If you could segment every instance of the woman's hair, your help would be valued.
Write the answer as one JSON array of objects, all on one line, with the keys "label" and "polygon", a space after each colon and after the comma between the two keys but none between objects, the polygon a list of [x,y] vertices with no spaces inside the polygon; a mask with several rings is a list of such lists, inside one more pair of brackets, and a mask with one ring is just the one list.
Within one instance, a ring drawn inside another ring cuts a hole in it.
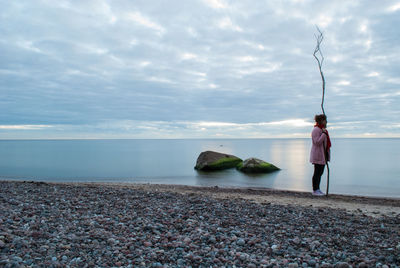
[{"label": "woman's hair", "polygon": [[314,119],[316,123],[320,123],[319,124],[323,122],[321,121],[327,120],[327,119],[326,115],[322,114],[318,114],[320,115],[315,115]]}]

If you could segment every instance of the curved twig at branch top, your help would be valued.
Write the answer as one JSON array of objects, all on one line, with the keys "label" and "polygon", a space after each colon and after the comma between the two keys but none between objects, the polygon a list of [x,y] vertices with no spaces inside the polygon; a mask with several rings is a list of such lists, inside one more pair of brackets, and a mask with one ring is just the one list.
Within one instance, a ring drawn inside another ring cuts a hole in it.
[{"label": "curved twig at branch top", "polygon": [[323,92],[322,93],[322,97],[321,108],[324,115],[325,115],[324,107],[325,89],[325,80],[324,75],[322,70],[322,66],[324,59],[324,57],[320,48],[320,44],[322,43],[323,39],[323,34],[318,27],[316,27],[319,33],[318,35],[315,35],[317,42],[317,44],[313,54],[314,58],[317,60],[320,73],[322,81],[322,88]]}]

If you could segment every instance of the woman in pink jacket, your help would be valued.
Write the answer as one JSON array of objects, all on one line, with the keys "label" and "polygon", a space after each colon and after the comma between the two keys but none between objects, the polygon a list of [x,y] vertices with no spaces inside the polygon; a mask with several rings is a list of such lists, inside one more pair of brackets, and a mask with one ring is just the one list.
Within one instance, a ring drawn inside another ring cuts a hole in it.
[{"label": "woman in pink jacket", "polygon": [[312,146],[310,156],[310,161],[314,166],[314,173],[312,178],[313,190],[313,195],[320,196],[325,195],[320,189],[320,185],[321,177],[324,171],[325,166],[328,160],[330,162],[330,151],[331,143],[328,132],[326,129],[327,122],[325,114],[315,115],[315,120],[316,124],[312,132]]}]

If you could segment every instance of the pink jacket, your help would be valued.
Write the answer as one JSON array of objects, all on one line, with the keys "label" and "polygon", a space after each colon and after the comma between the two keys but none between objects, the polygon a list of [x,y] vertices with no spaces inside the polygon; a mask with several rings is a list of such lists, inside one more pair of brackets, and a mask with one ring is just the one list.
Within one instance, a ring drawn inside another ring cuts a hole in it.
[{"label": "pink jacket", "polygon": [[[318,127],[314,127],[314,128],[312,132],[312,146],[310,156],[310,162],[314,164],[326,165],[326,156],[324,150],[324,145],[326,149],[327,143],[327,136],[321,131],[323,130]],[[329,150],[327,154],[328,158],[328,162],[330,159],[330,152]]]}]

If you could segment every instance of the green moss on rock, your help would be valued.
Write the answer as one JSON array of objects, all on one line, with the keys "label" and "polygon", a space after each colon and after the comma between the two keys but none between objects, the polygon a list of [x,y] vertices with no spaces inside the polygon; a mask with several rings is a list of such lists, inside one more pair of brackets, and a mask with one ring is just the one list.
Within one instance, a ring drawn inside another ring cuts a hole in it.
[{"label": "green moss on rock", "polygon": [[227,158],[223,158],[208,165],[208,169],[213,170],[219,170],[233,168],[237,166],[238,164],[242,163],[242,160],[236,157],[225,157]]},{"label": "green moss on rock", "polygon": [[227,169],[236,167],[243,160],[233,155],[225,154],[217,152],[209,151],[205,151],[207,152],[202,152],[199,156],[196,164],[195,169],[205,171],[214,171]]},{"label": "green moss on rock", "polygon": [[268,173],[280,170],[279,168],[272,164],[256,158],[250,158],[243,161],[244,162],[238,164],[237,169],[242,172],[247,173]]}]

